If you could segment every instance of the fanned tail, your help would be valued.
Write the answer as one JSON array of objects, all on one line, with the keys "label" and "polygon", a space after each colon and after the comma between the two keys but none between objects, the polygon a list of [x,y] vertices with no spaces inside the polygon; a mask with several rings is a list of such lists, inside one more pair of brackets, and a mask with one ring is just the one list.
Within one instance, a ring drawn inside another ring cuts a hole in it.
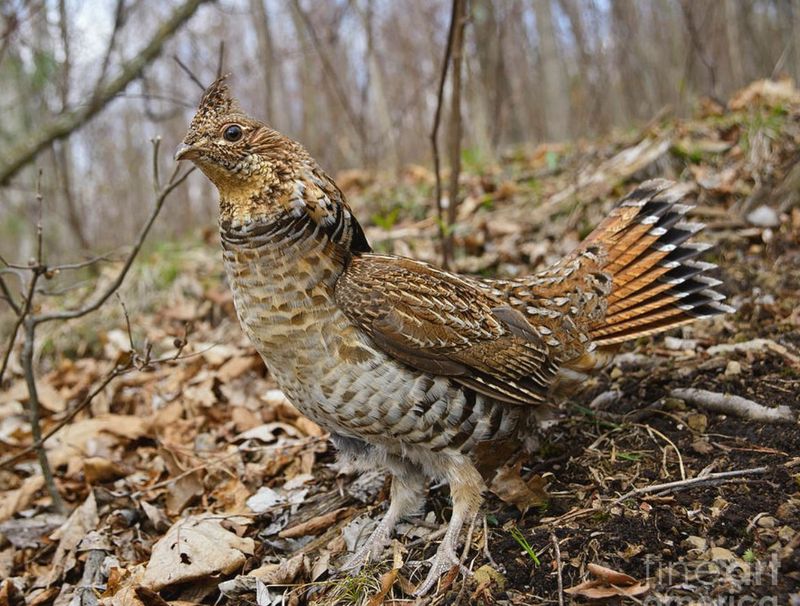
[{"label": "fanned tail", "polygon": [[621,201],[608,217],[587,237],[582,248],[595,244],[606,253],[603,270],[612,276],[612,288],[608,297],[605,317],[590,327],[590,337],[599,348],[663,331],[701,318],[735,311],[723,302],[726,296],[714,290],[721,282],[708,274],[717,266],[696,259],[711,246],[690,241],[705,225],[685,221],[685,216],[692,206],[684,203],[689,187],[665,180],[652,180],[644,183]]}]

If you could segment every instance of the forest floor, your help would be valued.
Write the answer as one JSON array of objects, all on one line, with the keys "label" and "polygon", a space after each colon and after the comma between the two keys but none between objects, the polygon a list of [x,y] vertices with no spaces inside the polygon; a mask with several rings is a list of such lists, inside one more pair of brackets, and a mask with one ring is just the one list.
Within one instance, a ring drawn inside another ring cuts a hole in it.
[{"label": "forest floor", "polygon": [[[535,271],[567,253],[635,183],[657,176],[695,183],[695,217],[708,225],[702,237],[716,245],[711,253],[735,313],[630,344],[616,361],[542,428],[537,454],[495,480],[472,533],[465,562],[474,575],[448,574],[421,604],[553,604],[604,600],[612,603],[785,604],[800,599],[800,93],[785,83],[754,83],[723,107],[708,101],[691,121],[664,117],[640,129],[600,140],[522,150],[491,164],[465,153],[464,193],[456,228],[459,271],[509,277]],[[407,604],[437,545],[436,531],[451,515],[447,487],[433,486],[419,519],[402,524],[383,561],[350,578],[335,572],[345,553],[387,508],[389,480],[381,473],[354,475],[339,470],[325,433],[289,405],[240,331],[224,279],[213,228],[201,242],[162,245],[138,261],[121,295],[131,327],[117,302],[89,321],[53,327],[42,339],[40,387],[45,430],[54,427],[116,368],[133,368],[108,383],[79,414],[46,443],[57,485],[72,513],[53,512],[33,455],[20,452],[30,441],[24,382],[14,353],[9,387],[0,393],[0,443],[3,453],[26,455],[0,471],[0,604],[165,604]],[[393,178],[353,170],[338,177],[376,248],[435,262],[437,223],[431,218],[432,174],[420,166]],[[701,404],[686,387],[739,396],[787,417],[783,422],[756,420]]]}]

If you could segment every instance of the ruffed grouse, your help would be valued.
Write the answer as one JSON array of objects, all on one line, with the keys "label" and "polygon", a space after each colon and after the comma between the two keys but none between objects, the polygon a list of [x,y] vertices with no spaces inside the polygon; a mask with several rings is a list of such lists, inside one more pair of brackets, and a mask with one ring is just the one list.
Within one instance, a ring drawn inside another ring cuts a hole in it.
[{"label": "ruffed grouse", "polygon": [[303,413],[328,430],[342,457],[364,469],[382,466],[393,475],[390,507],[375,531],[344,567],[354,568],[380,553],[399,518],[415,511],[423,499],[427,478],[448,482],[453,502],[452,518],[419,594],[428,591],[444,571],[459,563],[456,552],[461,527],[477,513],[488,472],[523,448],[536,427],[537,414],[559,386],[578,381],[610,361],[619,343],[730,310],[714,287],[720,282],[706,275],[714,266],[695,259],[707,246],[687,241],[703,226],[684,222],[686,188],[663,179],[646,182],[626,197],[571,255],[533,276],[510,280],[495,280],[456,275],[411,259],[373,253],[342,192],[301,145],[242,112],[221,77],[208,88],[175,159],[191,159],[217,187],[224,262],[241,325],[265,361],[281,389]]}]

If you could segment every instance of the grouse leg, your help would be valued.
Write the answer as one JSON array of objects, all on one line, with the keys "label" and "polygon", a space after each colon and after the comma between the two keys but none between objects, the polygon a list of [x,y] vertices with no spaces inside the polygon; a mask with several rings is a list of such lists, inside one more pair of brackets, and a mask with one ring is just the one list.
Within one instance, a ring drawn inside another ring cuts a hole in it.
[{"label": "grouse leg", "polygon": [[457,549],[462,528],[465,522],[471,522],[477,514],[482,500],[481,494],[484,487],[483,479],[472,464],[466,461],[452,466],[448,477],[453,505],[453,512],[446,533],[433,558],[430,570],[425,580],[417,589],[415,596],[422,596],[429,592],[443,574],[453,566],[459,566],[463,574],[470,575],[469,571],[463,564],[457,554]]},{"label": "grouse leg", "polygon": [[384,548],[388,543],[392,532],[398,520],[405,516],[415,513],[421,504],[424,496],[425,478],[417,471],[404,464],[401,468],[392,468],[393,474],[390,495],[390,505],[382,520],[368,538],[342,566],[342,570],[351,571],[356,571],[372,560],[380,556]]}]

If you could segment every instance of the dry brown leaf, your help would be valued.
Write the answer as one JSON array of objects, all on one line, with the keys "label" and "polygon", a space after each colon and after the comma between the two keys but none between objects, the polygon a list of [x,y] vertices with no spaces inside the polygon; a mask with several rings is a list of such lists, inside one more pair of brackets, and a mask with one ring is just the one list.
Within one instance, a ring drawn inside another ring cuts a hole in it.
[{"label": "dry brown leaf", "polygon": [[397,579],[399,571],[399,568],[394,568],[383,574],[380,581],[381,585],[379,591],[373,596],[372,596],[366,606],[381,606],[384,602],[384,600]]},{"label": "dry brown leaf", "polygon": [[260,567],[249,572],[247,576],[256,578],[266,585],[286,585],[294,583],[306,567],[306,556],[300,553],[278,564],[268,564]]},{"label": "dry brown leaf", "polygon": [[307,436],[314,437],[320,437],[328,433],[318,425],[309,419],[301,416],[294,421],[294,426]]},{"label": "dry brown leaf", "polygon": [[91,485],[112,481],[127,475],[126,471],[119,465],[103,457],[89,457],[83,461],[83,467],[84,477],[87,483]]},{"label": "dry brown leaf", "polygon": [[332,525],[347,516],[352,512],[352,508],[348,507],[344,507],[333,511],[310,519],[304,522],[283,530],[279,533],[279,537],[284,538],[294,538],[309,535],[317,535],[328,529]]},{"label": "dry brown leaf", "polygon": [[590,563],[587,567],[590,573],[598,578],[585,581],[563,591],[570,595],[578,595],[591,599],[601,599],[618,596],[627,597],[642,595],[651,589],[646,582],[640,582],[628,575],[600,565]]},{"label": "dry brown leaf", "polygon": [[[39,401],[42,407],[52,412],[62,412],[66,407],[66,401],[59,391],[46,381],[41,381],[37,383],[37,393]],[[0,395],[0,404],[15,402],[26,403],[29,398],[27,387],[25,381],[19,380],[1,394]]]},{"label": "dry brown leaf", "polygon": [[68,462],[73,455],[86,456],[88,441],[102,435],[133,440],[140,438],[148,434],[150,427],[149,419],[131,415],[122,415],[108,414],[78,421],[67,425],[57,434],[48,441],[49,458],[52,466],[57,467]]},{"label": "dry brown leaf", "polygon": [[157,591],[169,586],[207,578],[211,575],[231,573],[245,563],[247,555],[252,555],[254,548],[253,539],[240,537],[222,526],[222,518],[207,514],[198,516],[191,516],[176,522],[154,546],[142,580],[142,585]]},{"label": "dry brown leaf", "polygon": [[191,467],[182,463],[175,452],[165,447],[161,449],[161,455],[169,471],[171,477],[176,478],[168,484],[168,489],[166,495],[166,509],[168,514],[172,516],[177,515],[195,499],[203,495],[205,491],[203,481],[204,471],[199,469],[188,471]]},{"label": "dry brown leaf", "polygon": [[236,406],[231,408],[231,419],[235,431],[239,432],[243,432],[258,426],[262,423],[260,416],[254,412],[242,406]]},{"label": "dry brown leaf", "polygon": [[260,359],[252,356],[235,356],[223,364],[216,373],[217,378],[223,382],[227,382],[240,376],[252,368],[257,367],[260,363]]},{"label": "dry brown leaf", "polygon": [[76,565],[76,556],[75,551],[82,539],[91,531],[96,530],[99,523],[99,519],[97,511],[97,506],[93,491],[89,491],[89,495],[81,506],[74,510],[65,523],[50,536],[51,540],[57,540],[59,543],[51,565],[51,570],[44,584],[50,585],[58,582],[66,572],[70,571]]},{"label": "dry brown leaf", "polygon": [[215,510],[229,514],[234,513],[241,513],[246,511],[246,503],[252,494],[243,483],[237,478],[230,478],[230,479],[216,486],[209,496],[215,500]]},{"label": "dry brown leaf", "polygon": [[5,521],[19,511],[26,508],[30,504],[35,494],[44,486],[44,481],[41,475],[38,474],[25,479],[20,487],[14,490],[10,490],[0,493],[0,522]]},{"label": "dry brown leaf", "polygon": [[491,483],[490,490],[502,500],[507,503],[515,505],[522,513],[531,507],[544,506],[548,501],[548,495],[545,489],[546,483],[540,475],[535,475],[525,482],[520,475],[521,461],[513,466],[505,466],[498,470]]},{"label": "dry brown leaf", "polygon": [[16,606],[25,604],[25,600],[23,596],[14,584],[9,580],[7,579],[0,582],[0,606]]},{"label": "dry brown leaf", "polygon": [[784,78],[780,80],[765,79],[753,82],[736,93],[729,102],[729,107],[734,110],[740,110],[756,104],[763,103],[772,106],[789,102],[800,103],[800,93],[795,87],[791,78]]}]

